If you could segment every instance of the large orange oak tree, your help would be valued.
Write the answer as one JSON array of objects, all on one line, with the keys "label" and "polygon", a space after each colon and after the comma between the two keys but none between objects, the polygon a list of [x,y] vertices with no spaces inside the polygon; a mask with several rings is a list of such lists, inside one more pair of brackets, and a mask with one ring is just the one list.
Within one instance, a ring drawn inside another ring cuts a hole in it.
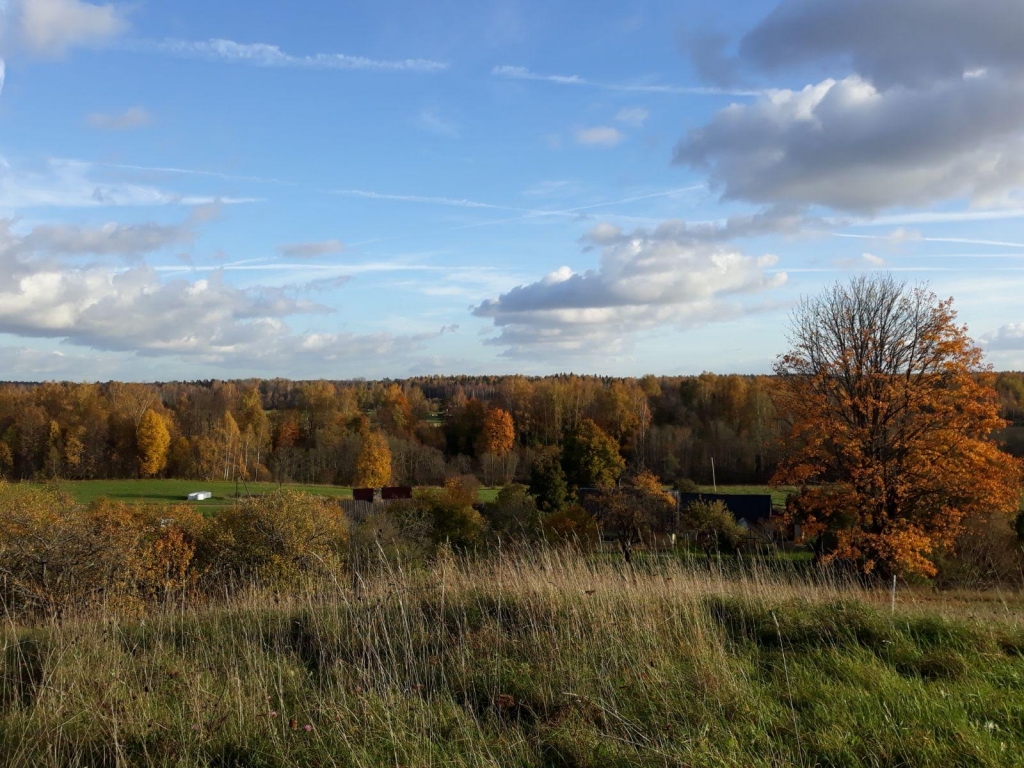
[{"label": "large orange oak tree", "polygon": [[990,435],[1005,424],[999,417],[994,377],[963,325],[958,325],[951,299],[940,300],[924,287],[912,287],[885,275],[859,277],[800,303],[792,315],[789,352],[776,361],[778,414],[786,420],[785,457],[774,479],[776,483],[796,483],[804,488],[788,507],[791,519],[816,541],[818,554],[825,560],[840,558],[854,561],[866,572],[935,574],[934,555],[952,547],[968,518],[1015,514],[1021,495],[1021,467],[1017,460],[1001,451]]}]

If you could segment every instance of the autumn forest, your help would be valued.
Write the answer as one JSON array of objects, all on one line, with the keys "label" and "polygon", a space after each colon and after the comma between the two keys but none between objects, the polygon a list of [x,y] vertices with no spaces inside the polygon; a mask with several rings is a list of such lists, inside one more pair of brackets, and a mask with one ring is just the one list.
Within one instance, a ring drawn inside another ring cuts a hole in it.
[{"label": "autumn forest", "polygon": [[[488,486],[528,477],[534,455],[560,442],[587,418],[617,442],[622,455],[631,465],[648,467],[670,485],[684,479],[710,484],[713,456],[718,483],[767,483],[778,461],[780,427],[773,402],[774,377],[705,374],[695,377],[654,377],[615,379],[570,375],[543,377],[431,377],[379,382],[295,382],[281,379],[137,384],[9,383],[0,385],[0,474],[9,479],[97,479],[157,476],[202,480],[235,479],[350,485],[357,484],[357,459],[368,434],[384,434],[392,457],[391,483],[434,486],[452,474],[474,473]],[[999,373],[995,378],[1000,413],[1011,425],[996,434],[1007,452],[1024,457],[1024,373]],[[507,413],[513,441],[487,440],[484,428],[490,411]],[[169,438],[162,457],[152,458],[153,423],[163,426]]]}]

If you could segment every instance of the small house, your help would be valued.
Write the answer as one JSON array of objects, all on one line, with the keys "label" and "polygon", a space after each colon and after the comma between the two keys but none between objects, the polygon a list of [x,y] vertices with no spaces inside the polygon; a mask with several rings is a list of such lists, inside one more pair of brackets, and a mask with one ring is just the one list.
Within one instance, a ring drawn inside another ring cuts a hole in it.
[{"label": "small house", "polygon": [[201,501],[206,500],[212,498],[212,493],[208,491],[199,491],[197,492],[189,493],[186,498],[190,501]]}]

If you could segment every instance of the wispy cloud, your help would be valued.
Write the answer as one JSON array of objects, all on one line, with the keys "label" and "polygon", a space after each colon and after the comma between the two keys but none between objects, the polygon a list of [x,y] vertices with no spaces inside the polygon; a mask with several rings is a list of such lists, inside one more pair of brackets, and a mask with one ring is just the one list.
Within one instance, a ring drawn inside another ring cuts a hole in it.
[{"label": "wispy cloud", "polygon": [[645,108],[635,107],[621,109],[617,114],[615,120],[638,128],[642,126],[650,116],[650,112]]},{"label": "wispy cloud", "polygon": [[61,162],[72,162],[84,166],[94,166],[98,168],[107,168],[125,170],[153,174],[180,175],[210,177],[234,181],[243,181],[290,186],[298,186],[296,182],[253,175],[235,174],[217,171],[169,166],[156,166],[98,161],[90,161],[66,159]]},{"label": "wispy cloud", "polygon": [[519,208],[493,204],[466,199],[416,195],[381,193],[373,191],[353,189],[334,190],[334,194],[375,200],[416,203],[468,208],[510,210],[526,210]]},{"label": "wispy cloud", "polygon": [[310,258],[341,253],[345,247],[343,243],[336,239],[322,241],[288,244],[280,246],[278,250],[282,255],[291,258]]},{"label": "wispy cloud", "polygon": [[[704,185],[699,184],[613,200],[560,209],[540,209],[511,206],[466,199],[403,194],[390,194],[358,189],[337,190],[333,193],[372,200],[445,206],[474,209],[513,211],[518,215],[439,228],[437,232],[450,232],[547,217],[563,217],[575,220],[583,218],[582,214],[587,211],[658,198],[675,196],[683,193],[705,189]],[[407,233],[371,239],[349,244],[352,248],[412,236]],[[638,218],[605,213],[606,217],[630,220]],[[662,221],[643,219],[645,223]]]},{"label": "wispy cloud", "polygon": [[0,158],[0,209],[16,211],[36,207],[92,208],[106,206],[199,205],[219,202],[227,204],[256,202],[259,198],[243,197],[223,197],[177,193],[153,185],[120,180],[109,180],[97,175],[94,164],[70,160],[50,159],[42,169],[29,169],[9,165]]},{"label": "wispy cloud", "polygon": [[580,188],[578,182],[567,180],[545,180],[532,185],[522,191],[522,195],[542,197],[563,196],[576,193]]},{"label": "wispy cloud", "polygon": [[616,146],[624,140],[625,136],[622,132],[613,127],[607,126],[596,126],[589,128],[581,129],[576,132],[575,139],[577,143],[586,146],[608,148]]},{"label": "wispy cloud", "polygon": [[416,121],[417,125],[424,130],[435,135],[447,138],[458,138],[461,134],[461,129],[459,125],[453,121],[442,117],[433,109],[423,109],[419,114]]},{"label": "wispy cloud", "polygon": [[590,80],[577,75],[542,74],[533,72],[524,67],[518,66],[503,65],[492,68],[491,75],[507,79],[546,82],[561,85],[590,87],[613,91],[644,93],[655,93],[685,95],[738,96],[756,96],[763,92],[758,90],[722,88],[706,86],[685,86],[654,84],[609,83]]},{"label": "wispy cloud", "polygon": [[595,209],[627,204],[657,198],[674,196],[686,192],[704,189],[704,185],[693,185],[679,188],[614,200],[555,210],[527,210],[524,215],[498,220],[492,220],[459,226],[451,229],[465,229],[504,223],[537,217],[554,216],[566,216],[578,218],[581,213]]},{"label": "wispy cloud", "polygon": [[385,60],[341,53],[320,53],[296,55],[285,52],[279,46],[263,43],[241,43],[226,39],[213,39],[202,41],[192,41],[176,39],[166,39],[161,41],[135,41],[128,46],[131,50],[154,51],[186,58],[199,58],[264,67],[289,68],[388,71],[431,72],[443,71],[449,67],[448,63],[427,59],[413,58]]},{"label": "wispy cloud", "polygon": [[192,273],[237,271],[242,272],[286,272],[301,271],[327,273],[340,273],[348,275],[380,272],[431,271],[439,271],[449,268],[443,267],[392,261],[373,262],[343,265],[323,263],[301,263],[274,261],[243,260],[235,262],[211,264],[164,264],[151,267],[154,271],[165,273]]},{"label": "wispy cloud", "polygon": [[122,112],[114,113],[91,113],[86,117],[86,121],[91,127],[104,130],[115,130],[120,131],[137,129],[151,125],[153,121],[152,115],[143,107],[133,106]]},{"label": "wispy cloud", "polygon": [[909,232],[903,229],[884,235],[877,235],[846,233],[832,233],[834,237],[857,239],[864,239],[886,241],[898,243],[915,242],[938,242],[973,245],[984,245],[1000,247],[1020,248],[1024,249],[1024,243],[996,240],[955,237],[940,237],[924,236],[917,232]]}]

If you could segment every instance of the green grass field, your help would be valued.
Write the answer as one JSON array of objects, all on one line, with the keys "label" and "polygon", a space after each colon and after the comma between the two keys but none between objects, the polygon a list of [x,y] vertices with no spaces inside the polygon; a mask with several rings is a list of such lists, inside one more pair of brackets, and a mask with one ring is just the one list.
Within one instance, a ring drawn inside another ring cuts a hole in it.
[{"label": "green grass field", "polygon": [[[773,506],[780,507],[785,506],[787,495],[798,490],[795,486],[784,486],[777,488],[760,485],[726,485],[718,484],[717,493],[746,495],[757,494],[771,494]],[[704,493],[714,493],[715,489],[710,485],[701,485],[698,489]]]},{"label": "green grass field", "polygon": [[[214,495],[211,499],[200,502],[187,502],[200,507],[220,507],[233,502],[236,490],[235,482],[217,482],[163,479],[145,479],[141,480],[91,480],[58,482],[58,487],[70,494],[78,501],[86,504],[103,497],[116,501],[162,504],[185,503],[188,494],[195,491],[210,491]],[[322,496],[341,498],[352,498],[352,489],[348,487],[313,485],[288,485],[287,488]],[[244,497],[247,492],[254,495],[266,493],[279,487],[272,483],[248,483],[247,488],[239,482],[238,487],[239,494]]]},{"label": "green grass field", "polygon": [[[166,479],[145,479],[141,480],[96,480],[62,481],[57,483],[58,487],[70,494],[79,502],[86,504],[103,497],[116,501],[156,504],[190,503],[203,508],[218,508],[232,503],[235,498],[236,487],[234,482],[202,481]],[[343,499],[352,497],[352,487],[317,485],[288,484],[286,488],[316,495]],[[266,493],[279,487],[272,483],[248,483],[247,487],[239,482],[238,491],[242,497]],[[477,495],[481,502],[493,501],[501,489],[497,487],[482,487]],[[210,491],[214,495],[211,499],[200,502],[186,502],[187,495],[195,491]]]},{"label": "green grass field", "polygon": [[[214,495],[211,499],[200,502],[188,502],[204,508],[219,508],[231,503],[235,500],[236,486],[234,482],[166,479],[143,479],[139,480],[96,480],[58,481],[57,485],[80,502],[86,504],[103,497],[118,501],[157,504],[185,503],[187,495],[194,491],[210,491]],[[771,494],[775,505],[784,505],[789,488],[772,489],[765,486],[743,485],[718,485],[718,492],[736,494]],[[337,498],[352,498],[351,487],[320,485],[287,484],[286,488],[316,495]],[[239,482],[238,492],[241,496],[262,494],[278,488],[275,483],[248,483],[247,487]],[[480,487],[478,497],[481,502],[493,502],[502,488],[496,487]],[[702,492],[713,492],[712,486],[699,486]]]}]

